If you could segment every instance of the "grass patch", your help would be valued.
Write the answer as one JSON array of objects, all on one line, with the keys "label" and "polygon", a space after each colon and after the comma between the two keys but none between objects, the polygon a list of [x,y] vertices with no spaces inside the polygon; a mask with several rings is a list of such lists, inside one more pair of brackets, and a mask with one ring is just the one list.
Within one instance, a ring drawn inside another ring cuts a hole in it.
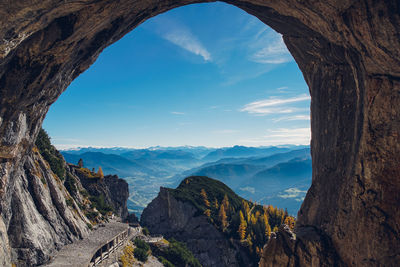
[{"label": "grass patch", "polygon": [[100,179],[101,177],[102,176],[98,174],[89,170],[89,169],[82,167],[81,168],[77,168],[76,171],[80,172],[79,173],[87,178],[95,178]]},{"label": "grass patch", "polygon": [[123,253],[120,257],[120,262],[121,262],[123,267],[128,267],[132,266],[135,261],[134,256],[134,249],[132,245],[130,244],[124,247],[123,252]]}]

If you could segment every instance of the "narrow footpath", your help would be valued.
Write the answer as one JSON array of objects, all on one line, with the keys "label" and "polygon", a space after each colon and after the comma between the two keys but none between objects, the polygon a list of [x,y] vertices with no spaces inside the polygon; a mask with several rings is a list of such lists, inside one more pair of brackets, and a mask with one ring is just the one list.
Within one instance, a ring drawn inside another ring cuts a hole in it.
[{"label": "narrow footpath", "polygon": [[60,250],[48,264],[44,265],[46,267],[76,267],[97,266],[104,258],[108,258],[110,254],[124,244],[138,232],[138,230],[134,228],[130,228],[127,224],[116,222],[111,222],[91,232],[89,236],[86,238],[65,246]]}]

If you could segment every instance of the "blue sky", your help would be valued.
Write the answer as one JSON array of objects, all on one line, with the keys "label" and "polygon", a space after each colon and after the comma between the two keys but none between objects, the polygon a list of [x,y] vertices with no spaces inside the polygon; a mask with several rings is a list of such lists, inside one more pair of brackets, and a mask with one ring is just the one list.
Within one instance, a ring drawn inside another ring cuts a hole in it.
[{"label": "blue sky", "polygon": [[283,144],[308,144],[310,139],[309,96],[308,88],[296,63],[286,48],[280,35],[254,17],[233,6],[221,3],[191,5],[175,9],[148,20],[117,42],[103,51],[96,62],[85,72],[78,77],[51,107],[44,122],[44,127],[49,133],[54,144],[59,148],[82,147],[86,146],[109,147],[115,146],[132,147],[199,145],[218,147],[237,145],[260,146]]}]

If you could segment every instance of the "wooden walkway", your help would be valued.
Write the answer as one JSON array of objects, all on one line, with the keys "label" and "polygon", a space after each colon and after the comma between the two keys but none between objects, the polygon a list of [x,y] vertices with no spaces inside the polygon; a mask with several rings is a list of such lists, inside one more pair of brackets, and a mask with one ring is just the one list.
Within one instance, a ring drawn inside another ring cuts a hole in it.
[{"label": "wooden walkway", "polygon": [[110,253],[111,253],[119,247],[123,245],[130,235],[130,227],[126,224],[115,222],[105,224],[105,227],[100,227],[94,231],[86,238],[65,246],[59,251],[52,261],[44,266],[49,267],[80,267],[95,266],[101,263],[102,260],[108,257]]}]

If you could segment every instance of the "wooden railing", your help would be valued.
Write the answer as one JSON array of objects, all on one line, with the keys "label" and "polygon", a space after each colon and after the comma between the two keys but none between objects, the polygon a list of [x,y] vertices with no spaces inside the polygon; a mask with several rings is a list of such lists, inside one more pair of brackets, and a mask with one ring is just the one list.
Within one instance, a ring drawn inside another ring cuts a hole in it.
[{"label": "wooden railing", "polygon": [[89,267],[93,267],[98,265],[103,261],[109,257],[111,253],[112,253],[126,242],[130,234],[130,228],[127,229],[127,230],[123,232],[116,236],[113,240],[109,241],[106,243],[100,248],[95,252],[90,262]]}]

